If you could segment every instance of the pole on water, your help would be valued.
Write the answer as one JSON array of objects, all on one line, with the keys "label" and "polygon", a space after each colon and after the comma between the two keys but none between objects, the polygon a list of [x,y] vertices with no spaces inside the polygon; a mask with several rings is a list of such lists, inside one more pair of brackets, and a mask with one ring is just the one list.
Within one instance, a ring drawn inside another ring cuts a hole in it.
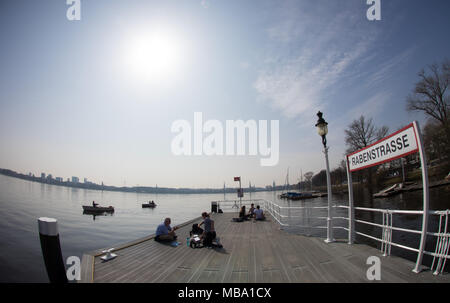
[{"label": "pole on water", "polygon": [[44,217],[40,217],[38,221],[39,234],[42,252],[48,276],[51,283],[68,283],[65,268],[60,245],[58,228],[56,219]]},{"label": "pole on water", "polygon": [[243,195],[241,184],[241,177],[239,177],[239,189],[240,187],[239,195],[240,203],[240,207],[242,207],[242,193]]},{"label": "pole on water", "polygon": [[421,238],[420,242],[418,255],[415,267],[412,272],[418,273],[421,271],[421,267],[426,241],[428,220],[429,202],[429,194],[428,177],[426,155],[425,157],[424,149],[421,132],[417,121],[414,121],[413,123],[417,138],[418,144],[419,153],[421,161],[422,172],[423,194],[423,212],[422,229]]}]

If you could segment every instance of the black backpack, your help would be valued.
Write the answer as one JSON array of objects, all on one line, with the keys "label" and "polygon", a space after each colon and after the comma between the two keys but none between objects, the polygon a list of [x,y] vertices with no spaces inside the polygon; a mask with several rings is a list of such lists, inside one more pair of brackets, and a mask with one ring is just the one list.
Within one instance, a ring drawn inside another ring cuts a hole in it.
[{"label": "black backpack", "polygon": [[203,234],[203,229],[199,227],[198,228],[198,224],[193,224],[192,229],[190,232],[190,236],[192,237],[192,235],[199,235]]}]

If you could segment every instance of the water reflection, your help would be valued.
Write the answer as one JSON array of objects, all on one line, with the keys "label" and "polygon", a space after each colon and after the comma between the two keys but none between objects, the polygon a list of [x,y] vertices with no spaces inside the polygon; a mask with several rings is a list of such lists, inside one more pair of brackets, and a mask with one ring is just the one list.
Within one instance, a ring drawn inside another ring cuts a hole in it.
[{"label": "water reflection", "polygon": [[[128,193],[89,190],[43,184],[12,178],[0,175],[0,250],[0,282],[43,282],[47,281],[39,240],[36,221],[38,217],[53,217],[58,219],[63,257],[76,256],[82,257],[83,253],[105,247],[111,247],[152,234],[165,217],[171,217],[175,225],[199,217],[202,212],[211,210],[211,202],[223,199],[236,199],[236,193],[218,194],[184,195]],[[368,193],[363,190],[355,193],[355,206],[385,209],[422,209],[422,192],[410,192],[384,199],[369,200]],[[442,210],[450,208],[450,190],[442,189],[430,189],[430,210]],[[421,230],[421,216],[409,215],[396,215],[393,219],[394,226]],[[94,200],[103,205],[114,205],[115,214],[82,214],[82,206]],[[420,236],[401,232],[394,232],[393,241],[404,244],[417,248]],[[281,205],[287,205],[287,202],[278,198],[279,192],[252,192],[251,197],[273,201]],[[301,201],[289,201],[291,206],[327,206],[327,197]],[[310,210],[297,213],[309,226],[326,225],[326,221],[312,220]],[[381,223],[381,215],[369,212],[356,212],[356,217],[372,222]],[[381,228],[359,224],[357,230],[377,237],[381,237]],[[392,253],[415,261],[417,254],[392,247]],[[333,202],[337,205],[348,205],[348,195],[333,195]],[[358,236],[356,241],[380,248],[379,242]],[[154,200],[159,206],[150,210],[142,207],[142,201]],[[434,251],[435,238],[429,236],[426,247],[427,251]],[[438,217],[434,217],[430,222],[429,229],[435,231],[438,225]],[[335,216],[347,217],[347,209],[336,209]],[[346,226],[347,221],[335,219],[335,225]],[[336,237],[346,238],[346,233],[342,230],[335,233]],[[316,215],[323,217],[327,215],[326,207]],[[321,237],[326,236],[326,230],[320,230],[316,233]],[[425,255],[424,264],[431,264],[432,259]],[[249,193],[245,193],[245,199],[251,198]],[[317,231],[310,229],[309,234]]]},{"label": "water reflection", "polygon": [[97,220],[96,219],[96,217],[112,216],[115,214],[113,213],[103,212],[99,212],[95,213],[84,210],[83,211],[83,215],[93,216],[92,217],[93,221]]}]

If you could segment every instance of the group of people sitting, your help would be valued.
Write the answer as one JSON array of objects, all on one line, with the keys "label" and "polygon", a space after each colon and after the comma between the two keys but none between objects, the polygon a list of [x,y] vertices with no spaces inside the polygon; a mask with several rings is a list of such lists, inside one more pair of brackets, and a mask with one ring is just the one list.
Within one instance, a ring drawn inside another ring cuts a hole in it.
[{"label": "group of people sitting", "polygon": [[[212,220],[207,212],[203,212],[202,215],[203,220],[201,223],[193,225],[193,229],[190,233],[191,238],[194,235],[198,236],[203,244],[203,246],[210,247],[216,246],[221,247],[220,243],[218,243],[214,226],[214,220]],[[159,242],[172,242],[176,240],[177,236],[175,232],[179,227],[170,227],[171,220],[170,218],[166,218],[163,223],[158,226],[156,232],[155,240]],[[213,240],[216,240],[217,244],[213,245]],[[203,224],[204,229],[200,228]]]},{"label": "group of people sitting", "polygon": [[[216,246],[221,247],[217,237],[214,225],[214,220],[212,220],[207,212],[203,212],[202,217],[203,221],[198,224],[194,224],[191,232],[189,233],[192,238],[194,235],[198,237],[203,244],[203,246],[210,247]],[[176,240],[178,236],[174,233],[179,227],[176,226],[172,228],[170,225],[172,220],[169,218],[165,218],[164,222],[157,226],[155,240],[159,242],[172,242]],[[241,222],[245,220],[249,220],[252,219],[261,221],[266,219],[263,211],[258,204],[255,209],[254,204],[252,203],[248,213],[246,213],[245,205],[240,208],[239,217],[232,220]],[[204,229],[200,228],[203,224]],[[213,244],[214,240],[217,244]]]},{"label": "group of people sitting", "polygon": [[255,208],[253,203],[252,203],[248,213],[246,213],[246,209],[245,205],[241,207],[241,209],[239,213],[239,218],[236,218],[238,219],[233,221],[238,221],[243,222],[241,221],[252,219],[252,218],[259,221],[265,220],[265,216],[263,211],[258,204],[256,207],[257,208]]}]

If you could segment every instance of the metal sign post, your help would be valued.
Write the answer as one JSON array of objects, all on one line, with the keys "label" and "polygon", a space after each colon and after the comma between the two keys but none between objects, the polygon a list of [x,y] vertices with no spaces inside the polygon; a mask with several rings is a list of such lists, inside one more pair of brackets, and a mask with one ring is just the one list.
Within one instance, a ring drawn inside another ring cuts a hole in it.
[{"label": "metal sign post", "polygon": [[240,203],[239,207],[242,207],[242,201],[243,193],[241,185],[241,178],[240,176],[238,177],[234,177],[234,181],[239,181],[239,188],[237,192],[239,199]]},{"label": "metal sign post", "polygon": [[354,218],[355,220],[354,211],[353,188],[352,183],[352,174],[350,171],[349,166],[348,159],[346,159],[346,166],[348,181],[348,188],[349,200],[348,217],[349,221],[348,232],[348,244],[353,244],[354,238]]},{"label": "metal sign post", "polygon": [[425,156],[423,143],[422,138],[419,127],[418,122],[414,121],[413,124],[417,132],[416,132],[418,143],[419,153],[421,161],[422,172],[423,194],[423,210],[422,231],[418,255],[415,268],[414,268],[413,272],[418,273],[421,271],[421,266],[423,257],[423,253],[425,248],[427,233],[428,218],[429,204],[429,191],[428,176],[426,156]]},{"label": "metal sign post", "polygon": [[391,161],[418,152],[420,156],[422,171],[423,195],[422,228],[421,237],[416,265],[413,270],[416,274],[421,271],[421,265],[427,237],[428,214],[429,210],[429,191],[427,165],[426,157],[424,151],[423,143],[418,122],[414,122],[394,133],[364,148],[346,156],[349,196],[349,244],[353,243],[352,235],[354,232],[354,216],[353,197],[351,172],[363,169]]}]

